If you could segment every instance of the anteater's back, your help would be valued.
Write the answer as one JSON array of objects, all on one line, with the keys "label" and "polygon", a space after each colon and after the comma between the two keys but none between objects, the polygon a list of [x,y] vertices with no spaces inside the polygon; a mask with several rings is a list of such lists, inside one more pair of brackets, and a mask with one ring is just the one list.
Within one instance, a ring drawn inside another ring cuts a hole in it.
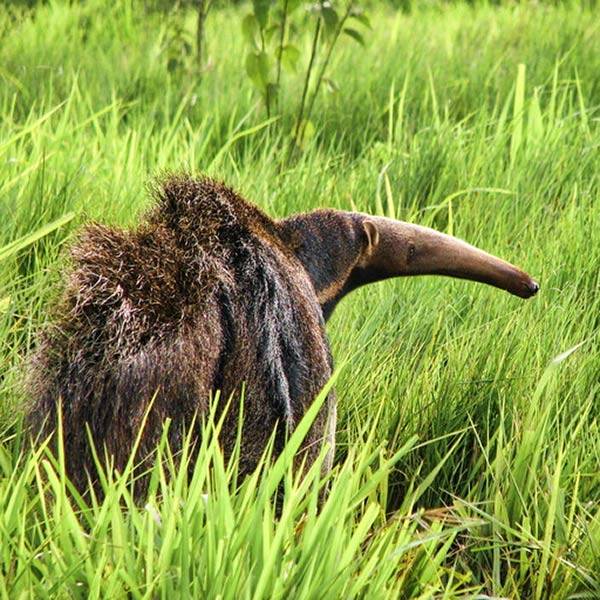
[{"label": "anteater's back", "polygon": [[[212,391],[221,390],[221,406],[245,384],[241,470],[252,470],[278,422],[277,448],[283,444],[285,426],[294,426],[330,375],[330,360],[319,307],[309,277],[283,241],[276,223],[227,188],[209,179],[197,180],[174,176],[156,189],[156,207],[136,231],[121,231],[97,225],[87,227],[71,251],[72,266],[55,321],[46,329],[32,364],[32,407],[29,419],[35,433],[49,434],[56,427],[59,401],[62,407],[65,450],[71,477],[82,488],[92,465],[85,424],[89,425],[96,447],[114,456],[116,466],[122,469],[151,402],[137,458],[146,457],[159,439],[165,419],[171,418],[171,443],[176,451],[184,427],[190,423],[195,412],[206,412]],[[239,403],[234,400],[223,427],[222,444],[227,455],[235,441]],[[308,439],[316,451],[325,426],[325,408]]]}]

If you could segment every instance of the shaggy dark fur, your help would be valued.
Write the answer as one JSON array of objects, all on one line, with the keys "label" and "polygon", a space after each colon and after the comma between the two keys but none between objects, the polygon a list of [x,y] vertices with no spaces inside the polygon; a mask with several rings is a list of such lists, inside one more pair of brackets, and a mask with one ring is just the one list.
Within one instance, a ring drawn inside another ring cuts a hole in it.
[{"label": "shaggy dark fur", "polygon": [[[253,470],[273,431],[277,427],[276,452],[282,448],[286,430],[292,430],[331,374],[331,361],[320,308],[311,280],[289,245],[290,234],[227,187],[212,180],[171,177],[155,192],[157,205],[144,224],[133,232],[121,231],[95,224],[87,227],[71,251],[73,264],[58,319],[45,335],[33,365],[33,405],[29,418],[34,433],[49,434],[56,424],[59,398],[62,403],[64,439],[69,475],[81,489],[93,471],[85,424],[89,424],[96,446],[113,456],[116,468],[123,469],[149,403],[153,400],[137,457],[146,457],[157,444],[165,419],[172,419],[170,442],[175,450],[181,445],[181,433],[196,412],[206,412],[211,391],[221,390],[221,404],[245,386],[241,463],[242,473]],[[331,395],[305,441],[309,460],[317,456],[334,400]],[[220,438],[226,455],[232,450],[236,438],[239,402],[233,399]]]},{"label": "shaggy dark fur", "polygon": [[[34,433],[49,434],[57,422],[57,408],[62,401],[64,439],[69,475],[81,489],[93,473],[92,460],[85,425],[89,424],[96,446],[113,457],[116,468],[123,469],[145,414],[149,413],[137,457],[139,461],[149,456],[158,441],[164,421],[171,418],[170,441],[175,452],[181,445],[181,436],[196,413],[206,414],[211,393],[221,390],[217,417],[230,397],[234,399],[224,418],[221,441],[226,456],[232,453],[238,430],[240,389],[245,386],[240,466],[243,474],[254,469],[274,430],[276,454],[331,375],[331,360],[323,323],[343,295],[361,285],[401,275],[440,274],[487,283],[528,299],[540,288],[525,272],[466,243],[433,230],[385,218],[341,211],[316,211],[275,222],[225,186],[208,179],[197,180],[173,176],[156,190],[156,206],[138,230],[126,232],[91,224],[72,249],[73,265],[57,320],[44,337],[33,366],[32,405],[29,419]],[[301,456],[313,462],[325,437],[333,444],[335,428],[335,399],[331,393],[307,436]]]}]

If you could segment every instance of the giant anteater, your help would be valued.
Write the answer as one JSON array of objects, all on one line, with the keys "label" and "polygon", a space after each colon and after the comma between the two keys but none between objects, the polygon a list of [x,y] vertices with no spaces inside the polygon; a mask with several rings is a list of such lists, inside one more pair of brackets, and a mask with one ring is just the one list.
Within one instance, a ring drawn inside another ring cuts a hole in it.
[{"label": "giant anteater", "polygon": [[[247,473],[255,467],[273,432],[276,453],[331,375],[332,363],[323,324],[341,297],[363,284],[401,275],[439,274],[485,282],[525,298],[535,294],[539,286],[524,272],[449,235],[390,219],[351,212],[320,210],[275,221],[228,188],[212,179],[172,175],[155,188],[156,204],[137,230],[124,231],[95,224],[87,226],[71,250],[72,266],[56,319],[43,335],[33,362],[32,403],[28,418],[34,433],[49,434],[57,423],[59,404],[61,408],[67,472],[81,489],[94,471],[86,424],[97,447],[111,455],[120,470],[126,462],[144,416],[148,413],[137,456],[148,457],[160,437],[164,420],[171,419],[170,442],[175,449],[181,445],[181,435],[196,413],[206,413],[212,391],[220,390],[222,402],[244,389],[240,471]],[[335,429],[335,397],[330,394],[304,442],[304,454],[310,463],[316,457],[323,439],[333,440]],[[220,441],[226,455],[232,451],[238,431],[239,402],[232,401],[225,419]]]}]

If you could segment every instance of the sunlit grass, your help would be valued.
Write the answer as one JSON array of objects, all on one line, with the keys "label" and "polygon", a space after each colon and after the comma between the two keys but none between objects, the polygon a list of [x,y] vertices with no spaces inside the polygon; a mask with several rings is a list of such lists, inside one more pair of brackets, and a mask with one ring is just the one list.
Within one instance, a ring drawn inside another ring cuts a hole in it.
[{"label": "sunlit grass", "polygon": [[[40,4],[33,18],[14,19],[0,7],[0,405],[0,594],[4,597],[174,597],[454,597],[461,594],[533,598],[597,597],[600,593],[600,436],[599,427],[600,227],[600,55],[594,49],[600,36],[598,13],[571,3],[496,7],[456,5],[396,15],[382,6],[371,11],[374,30],[364,51],[351,44],[341,48],[332,70],[341,92],[323,96],[315,110],[316,137],[290,164],[282,161],[297,90],[285,88],[282,117],[270,122],[242,75],[237,9],[213,11],[207,28],[211,69],[200,84],[187,71],[168,72],[161,51],[168,29],[164,18],[135,11],[131,3],[85,2]],[[541,293],[528,303],[476,284],[433,277],[385,282],[360,290],[343,301],[328,326],[338,372],[339,428],[335,470],[325,482],[316,466],[303,480],[291,474],[289,459],[244,481],[236,481],[234,464],[226,468],[210,433],[205,436],[194,472],[175,466],[164,443],[152,473],[149,497],[134,503],[129,474],[109,475],[101,501],[69,496],[59,456],[30,452],[21,431],[23,359],[47,316],[65,260],[63,251],[77,227],[89,219],[128,226],[149,203],[144,184],[164,169],[202,171],[223,178],[275,217],[323,206],[366,211],[418,222],[458,235],[525,268],[542,283]],[[281,485],[287,490],[278,518],[272,493]],[[320,512],[316,507],[325,487],[330,491]]]}]

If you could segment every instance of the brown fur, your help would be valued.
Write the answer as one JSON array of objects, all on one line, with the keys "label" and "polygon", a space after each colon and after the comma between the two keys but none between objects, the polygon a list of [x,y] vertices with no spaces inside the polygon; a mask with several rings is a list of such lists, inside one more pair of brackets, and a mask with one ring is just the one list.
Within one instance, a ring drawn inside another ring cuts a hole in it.
[{"label": "brown fur", "polygon": [[[33,364],[33,404],[29,419],[34,432],[49,434],[56,425],[58,401],[62,402],[64,441],[70,476],[80,488],[94,471],[84,426],[88,423],[96,445],[114,457],[115,466],[122,470],[150,401],[154,398],[137,457],[146,458],[158,442],[164,420],[171,418],[171,443],[175,450],[180,446],[182,429],[190,423],[195,412],[206,413],[210,392],[221,390],[221,405],[245,385],[241,462],[242,473],[253,470],[273,431],[277,427],[276,452],[282,448],[286,430],[293,429],[331,374],[331,364],[320,308],[309,276],[284,241],[285,233],[277,224],[225,186],[208,179],[196,181],[185,177],[172,177],[156,190],[157,206],[137,230],[125,232],[95,224],[87,227],[71,251],[72,265],[58,319],[45,334]],[[236,435],[239,404],[234,398],[224,424],[221,440],[226,455],[232,451]],[[330,408],[324,406],[306,441],[309,457],[316,457]]]},{"label": "brown fur", "polygon": [[[395,220],[342,211],[322,210],[274,221],[225,186],[212,180],[171,177],[155,190],[156,206],[137,230],[127,232],[90,224],[72,249],[72,264],[58,318],[46,333],[33,363],[32,404],[29,420],[34,431],[47,436],[57,423],[57,407],[62,402],[64,438],[69,474],[80,488],[94,474],[84,426],[89,425],[95,444],[113,457],[116,468],[123,469],[145,414],[149,413],[137,457],[139,461],[149,456],[158,441],[164,421],[171,418],[170,441],[174,451],[181,447],[181,435],[196,413],[206,414],[212,392],[221,391],[217,417],[230,397],[234,398],[224,420],[220,443],[228,456],[234,447],[239,422],[239,391],[245,386],[240,468],[243,474],[253,470],[275,430],[275,453],[282,449],[287,432],[293,430],[331,374],[331,360],[323,323],[343,296],[361,285],[401,275],[440,274],[485,282],[527,299],[537,292],[540,286],[520,269],[446,234]],[[336,401],[331,393],[307,436],[302,456],[313,462],[325,437],[334,443]]]}]

